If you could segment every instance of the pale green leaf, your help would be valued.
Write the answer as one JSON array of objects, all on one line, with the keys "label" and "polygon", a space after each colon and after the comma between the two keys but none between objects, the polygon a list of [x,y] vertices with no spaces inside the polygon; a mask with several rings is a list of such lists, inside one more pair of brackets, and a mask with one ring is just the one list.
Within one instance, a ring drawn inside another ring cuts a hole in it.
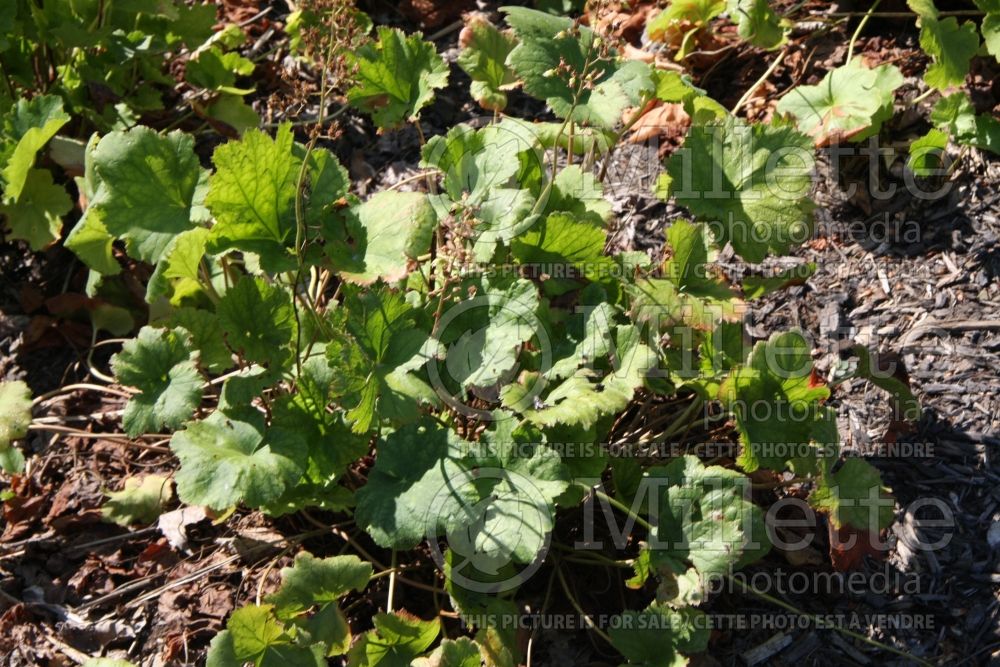
[{"label": "pale green leaf", "polygon": [[713,328],[719,321],[731,321],[740,319],[744,305],[729,285],[725,278],[710,266],[717,254],[707,229],[703,225],[677,220],[667,230],[667,243],[673,254],[663,269],[664,278],[640,278],[629,288],[632,295],[632,314],[636,321],[651,324],[658,332],[679,324],[706,330]]},{"label": "pale green leaf", "polygon": [[754,46],[767,49],[772,49],[782,44],[785,40],[781,19],[771,7],[769,0],[728,0],[727,10],[731,19],[737,24],[739,36]]},{"label": "pale green leaf", "polygon": [[11,381],[9,382],[0,382],[0,421],[0,449],[10,446],[12,441],[27,436],[28,426],[31,422],[31,412],[32,402],[30,389],[24,381]]},{"label": "pale green leaf", "polygon": [[171,479],[158,475],[147,475],[141,478],[135,477],[126,478],[123,489],[116,492],[107,492],[108,499],[100,509],[104,519],[124,527],[134,524],[149,524],[158,517],[173,498],[173,485]]},{"label": "pale green leaf", "polygon": [[480,15],[472,15],[460,34],[459,41],[462,49],[457,58],[457,64],[472,78],[471,95],[484,109],[495,111],[501,111],[506,107],[507,99],[506,91],[517,84],[517,78],[514,73],[506,64],[507,57],[516,45],[516,40],[509,33],[499,30]]},{"label": "pale green leaf", "polygon": [[114,257],[112,249],[114,239],[103,224],[99,210],[89,207],[67,236],[64,246],[71,250],[92,270],[104,275],[115,275],[121,272],[121,267]]},{"label": "pale green leaf", "polygon": [[891,525],[894,514],[894,505],[882,481],[879,471],[866,461],[858,458],[848,458],[836,473],[825,472],[821,477],[818,484],[807,500],[813,507],[828,514],[831,522],[836,529],[846,526],[875,533]]},{"label": "pale green leaf", "polygon": [[[702,578],[729,573],[733,568],[763,555],[770,549],[761,509],[745,498],[749,488],[749,479],[738,472],[718,466],[705,467],[694,455],[673,459],[667,466],[650,468],[648,476],[666,481],[666,486],[653,485],[658,492],[656,541],[652,544],[656,555],[692,565]],[[683,567],[674,574],[683,572]]]},{"label": "pale green leaf", "polygon": [[210,233],[206,228],[197,227],[178,234],[165,251],[147,285],[146,300],[151,303],[158,297],[168,295],[174,282],[179,281],[185,284],[177,287],[178,292],[201,290],[201,280],[203,276],[202,261],[205,255],[206,244]]},{"label": "pale green leaf", "polygon": [[438,54],[433,44],[422,40],[420,34],[407,35],[397,28],[378,26],[378,42],[363,45],[355,52],[345,53],[348,62],[356,67],[355,85],[347,91],[348,102],[354,107],[370,115],[380,129],[394,129],[418,117],[420,110],[434,100],[434,89],[445,87],[448,77],[448,66]]},{"label": "pale green leaf", "polygon": [[943,173],[944,164],[943,157],[949,138],[948,134],[937,129],[930,129],[928,133],[912,142],[909,151],[908,167],[918,176],[924,177]]},{"label": "pale green leaf", "polygon": [[117,379],[123,384],[137,388],[141,392],[129,398],[123,417],[123,424],[127,433],[133,436],[157,431],[160,427],[177,428],[190,417],[200,403],[203,379],[198,369],[199,354],[193,347],[189,333],[182,328],[166,329],[143,327],[136,338],[126,342],[121,351],[112,358],[111,365]]},{"label": "pale green leaf", "polygon": [[169,445],[182,464],[176,474],[177,492],[184,503],[203,505],[219,510],[235,506],[242,502],[251,507],[259,507],[275,501],[301,478],[307,445],[297,434],[286,431],[272,430],[264,431],[249,423],[228,419],[220,413],[215,413],[203,421],[189,422],[185,429],[174,434]]},{"label": "pale green leaf", "polygon": [[294,644],[284,625],[275,618],[270,605],[248,605],[233,612],[227,623],[227,629],[213,638],[206,660],[207,667],[243,667],[246,662],[251,662],[257,667],[327,667],[322,644],[305,647]]},{"label": "pale green leaf", "polygon": [[411,661],[428,648],[436,638],[440,631],[440,622],[437,618],[425,621],[404,612],[392,614],[377,613],[372,620],[375,628],[364,635],[351,649],[348,663],[349,667],[410,667]]},{"label": "pale green leaf", "polygon": [[813,428],[819,416],[819,403],[830,396],[829,388],[813,381],[810,350],[805,338],[798,331],[772,335],[768,341],[758,342],[754,347],[746,365],[735,368],[720,390],[720,397],[735,417],[742,447],[737,463],[749,473],[761,467],[784,471],[790,461],[801,467],[809,462],[795,462],[796,454],[806,448],[812,439]]},{"label": "pale green leaf", "polygon": [[611,129],[621,121],[622,112],[629,106],[635,106],[654,92],[655,87],[649,66],[637,61],[623,61],[599,55],[593,30],[574,24],[573,19],[552,16],[535,10],[519,7],[503,7],[504,11],[519,40],[507,61],[522,80],[525,92],[546,102],[557,116],[605,129]]},{"label": "pale green leaf", "polygon": [[770,253],[783,254],[794,244],[802,243],[809,238],[813,227],[812,202],[808,196],[812,183],[811,174],[814,163],[813,141],[791,128],[759,124],[741,125],[734,117],[727,117],[722,123],[691,128],[682,147],[667,161],[668,187],[677,202],[692,211],[700,222],[706,222],[720,245],[729,242],[740,256],[750,262],[760,262]]},{"label": "pale green leaf", "polygon": [[[599,281],[613,275],[614,263],[612,259],[604,255],[607,233],[603,226],[590,219],[579,219],[573,215],[565,213],[553,213],[511,242],[511,251],[516,261],[539,274],[546,274],[543,285],[548,294],[560,294],[580,285],[579,279]],[[563,275],[548,275],[557,271]]]},{"label": "pale green leaf", "polygon": [[472,640],[466,637],[460,637],[454,640],[444,639],[432,653],[425,657],[418,658],[412,661],[411,667],[480,667],[482,660],[479,646]]},{"label": "pale green leaf", "polygon": [[437,222],[437,216],[427,196],[423,193],[386,191],[378,193],[367,201],[353,208],[350,213],[357,221],[363,231],[363,238],[357,240],[359,248],[359,260],[363,262],[364,269],[357,271],[341,271],[340,275],[347,281],[363,285],[372,283],[379,279],[389,283],[399,281],[409,273],[409,262],[428,252]]},{"label": "pale green leaf", "polygon": [[[3,131],[0,135],[0,158],[7,158],[2,172],[5,183],[4,192],[5,197],[19,201],[38,152],[71,118],[63,109],[62,98],[54,95],[41,95],[30,99],[19,99],[15,106],[4,119]],[[4,144],[14,146],[8,157]]]},{"label": "pale green leaf", "polygon": [[372,575],[372,565],[353,555],[347,555],[319,559],[306,552],[296,555],[293,566],[282,569],[282,583],[277,592],[267,598],[273,604],[279,617],[288,619],[314,607],[322,607],[334,604],[351,590],[362,591],[367,585]]},{"label": "pale green leaf", "polygon": [[10,237],[26,240],[33,251],[41,250],[58,239],[62,228],[62,216],[72,211],[72,201],[64,188],[53,183],[51,172],[41,169],[28,169],[25,175],[19,198],[6,200],[0,207],[0,213],[6,217],[6,223],[11,228]]},{"label": "pale green leaf", "polygon": [[877,133],[882,123],[891,117],[895,90],[904,83],[902,74],[894,65],[882,65],[871,70],[865,66],[860,56],[849,63],[829,71],[818,85],[795,87],[779,101],[776,111],[794,116],[801,131],[811,136],[817,146],[826,146],[844,141],[858,141]]},{"label": "pale green leaf", "polygon": [[230,141],[218,147],[212,157],[217,171],[212,175],[206,203],[216,219],[209,242],[209,248],[213,253],[233,248],[259,253],[266,262],[274,255],[281,256],[295,232],[294,206],[297,180],[301,164],[292,153],[294,139],[289,125],[283,124],[273,138],[263,131],[251,130],[238,141]]},{"label": "pale green leaf", "polygon": [[940,20],[926,16],[921,18],[920,46],[926,53],[934,58],[934,63],[927,68],[924,79],[928,85],[939,90],[943,90],[951,86],[959,86],[963,84],[968,73],[971,59],[979,51],[979,37],[974,23],[967,21],[960,25],[955,17],[950,17]]},{"label": "pale green leaf", "polygon": [[164,136],[149,128],[140,126],[125,132],[114,132],[102,138],[94,153],[94,165],[102,183],[98,198],[90,204],[99,211],[101,222],[112,235],[125,239],[129,256],[151,263],[158,261],[176,235],[195,226],[191,219],[200,217],[198,202],[201,171],[192,136],[176,131]]}]

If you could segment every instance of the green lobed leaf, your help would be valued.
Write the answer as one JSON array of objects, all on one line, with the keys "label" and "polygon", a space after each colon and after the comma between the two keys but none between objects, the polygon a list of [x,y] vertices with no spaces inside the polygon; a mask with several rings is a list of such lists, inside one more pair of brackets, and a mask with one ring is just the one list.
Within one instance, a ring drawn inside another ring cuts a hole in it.
[{"label": "green lobed leaf", "polygon": [[266,366],[274,364],[280,367],[290,359],[295,338],[296,324],[295,314],[290,295],[280,287],[260,279],[244,277],[223,295],[217,306],[217,312],[228,346],[247,360]]},{"label": "green lobed leaf", "polygon": [[361,639],[350,649],[348,667],[410,667],[411,661],[428,648],[440,633],[441,625],[437,618],[428,621],[424,621],[405,612],[398,612],[394,614],[376,614],[372,620],[375,628],[364,634]]},{"label": "green lobed leaf", "polygon": [[334,373],[333,390],[351,422],[355,433],[365,433],[382,418],[398,423],[416,422],[421,404],[438,404],[437,398],[432,389],[411,373],[408,364],[413,360],[427,340],[427,331],[416,322],[418,312],[398,293],[383,287],[375,290],[348,289],[345,301],[349,315],[339,324],[333,339],[326,346],[326,358]]},{"label": "green lobed leaf", "polygon": [[182,327],[191,335],[193,344],[200,354],[199,359],[200,365],[207,371],[214,374],[220,374],[231,369],[234,365],[231,351],[225,345],[222,326],[217,315],[208,311],[192,308],[178,308],[172,310],[167,318],[156,323],[161,326],[174,327]]},{"label": "green lobed leaf", "polygon": [[736,321],[742,316],[744,305],[722,275],[714,271],[710,265],[717,255],[707,227],[678,219],[666,231],[668,245],[672,252],[670,260],[663,267],[664,278],[639,278],[630,288],[632,299],[631,313],[636,322],[648,323],[658,332],[679,324],[709,331],[721,321]]},{"label": "green lobed leaf", "polygon": [[102,183],[97,199],[90,204],[99,212],[101,221],[110,234],[125,240],[128,254],[136,259],[156,264],[176,235],[195,226],[193,221],[202,218],[199,202],[203,194],[199,161],[195,154],[193,136],[176,131],[164,136],[147,127],[139,126],[127,131],[113,132],[103,137],[94,152],[94,167]]},{"label": "green lobed leaf", "polygon": [[26,437],[31,420],[31,413],[32,403],[31,392],[27,384],[22,381],[12,381],[10,382],[0,382],[0,467],[7,473],[19,473],[23,468],[23,456],[12,448],[12,441]]},{"label": "green lobed leaf", "polygon": [[506,65],[506,59],[517,43],[513,36],[496,28],[485,18],[480,15],[473,15],[460,34],[459,43],[462,48],[456,62],[472,79],[470,94],[485,109],[493,111],[503,111],[507,104],[506,91],[516,86],[517,78],[513,71]]},{"label": "green lobed leaf", "polygon": [[847,64],[829,71],[819,84],[811,86],[796,86],[780,100],[776,108],[779,113],[790,114],[796,118],[798,129],[811,136],[817,146],[826,146],[844,141],[859,141],[877,133],[882,123],[892,116],[894,91],[905,82],[902,73],[894,65],[882,65],[873,69],[866,68],[860,55]]},{"label": "green lobed leaf", "polygon": [[975,0],[976,4],[982,11],[986,12],[986,16],[982,19],[981,30],[987,52],[995,58],[1000,60],[1000,4],[995,0]]},{"label": "green lobed leaf", "polygon": [[62,228],[62,216],[72,211],[72,201],[63,187],[54,184],[50,171],[41,169],[27,169],[18,200],[8,199],[0,207],[0,213],[6,217],[6,221],[11,230],[10,237],[26,240],[33,251],[42,250],[58,239]]},{"label": "green lobed leaf", "polygon": [[[273,138],[261,130],[253,129],[245,133],[240,141],[230,141],[218,147],[212,157],[217,170],[208,181],[210,186],[206,202],[216,220],[207,243],[208,252],[217,253],[232,249],[252,252],[260,255],[264,268],[271,271],[290,270],[295,268],[294,258],[288,248],[296,239],[296,218],[295,205],[299,178],[305,156],[305,149],[295,144],[290,124],[282,124]],[[315,149],[310,154],[306,171],[308,190],[304,194],[303,225],[317,225],[329,207],[346,193],[348,182],[347,172],[327,150]]]},{"label": "green lobed leaf", "polygon": [[356,521],[380,546],[398,549],[411,549],[427,536],[443,533],[447,520],[458,513],[464,505],[474,505],[473,499],[463,496],[472,492],[468,485],[471,480],[471,461],[467,458],[468,444],[449,430],[425,419],[423,423],[405,426],[393,432],[379,443],[375,465],[369,474],[368,483],[357,491]]},{"label": "green lobed leaf", "polygon": [[883,484],[879,471],[866,461],[856,458],[848,458],[836,473],[827,471],[821,476],[817,485],[808,498],[809,503],[815,508],[828,514],[831,522],[836,529],[847,526],[876,533],[892,524],[894,513],[894,505]]},{"label": "green lobed leaf", "polygon": [[179,496],[184,503],[202,505],[218,510],[234,507],[242,502],[251,507],[260,507],[275,501],[301,478],[307,445],[297,434],[281,430],[264,430],[261,426],[226,418],[223,414],[217,412],[202,421],[189,422],[185,429],[174,434],[169,445],[182,464],[175,477]]},{"label": "green lobed leaf", "polygon": [[227,622],[227,630],[220,633],[212,640],[206,660],[206,667],[242,667],[250,661],[257,667],[327,667],[322,644],[304,646],[296,645],[283,624],[275,618],[271,605],[249,605],[234,611]]},{"label": "green lobed leaf", "polygon": [[420,34],[407,35],[399,29],[379,25],[377,29],[378,42],[363,45],[357,51],[344,54],[348,63],[356,67],[355,84],[347,92],[348,101],[354,107],[370,115],[380,129],[394,129],[417,118],[421,109],[433,101],[435,89],[445,87],[448,79],[448,66],[438,54],[433,44],[422,40]]},{"label": "green lobed leaf", "polygon": [[444,347],[444,366],[448,377],[464,387],[488,387],[502,381],[515,367],[521,346],[539,334],[541,324],[537,314],[539,303],[537,289],[531,281],[519,279],[513,281],[493,280],[484,282],[482,292],[474,299],[462,301],[444,313],[436,337]]},{"label": "green lobed leaf", "polygon": [[767,49],[773,49],[785,42],[785,36],[781,19],[771,7],[768,0],[728,0],[727,8],[730,18],[738,25],[738,33],[741,38],[754,46]]},{"label": "green lobed leaf", "polygon": [[89,207],[84,214],[65,239],[64,246],[69,249],[92,270],[103,275],[115,275],[121,272],[121,267],[115,258],[112,250],[114,239],[106,229],[97,210]]},{"label": "green lobed leaf", "polygon": [[348,555],[325,558],[317,558],[306,552],[301,552],[295,558],[293,566],[281,570],[282,583],[277,592],[268,597],[268,602],[273,604],[279,618],[289,618],[300,614],[312,608],[334,604],[351,590],[363,591],[372,576],[372,565],[353,555]]},{"label": "green lobed leaf", "polygon": [[689,609],[678,611],[653,605],[642,611],[625,611],[609,630],[612,645],[627,659],[625,665],[647,667],[672,667],[687,664],[687,660],[679,655],[679,650],[688,653],[698,653],[706,649],[710,632],[704,615],[697,610]]},{"label": "green lobed leaf", "polygon": [[409,272],[409,263],[429,251],[433,234],[438,222],[434,209],[425,193],[384,191],[376,194],[365,202],[352,208],[349,214],[356,220],[363,238],[357,239],[359,250],[358,260],[363,263],[363,269],[340,271],[341,277],[352,283],[366,285],[381,279],[390,283],[404,279]]},{"label": "green lobed leaf", "polygon": [[480,667],[482,660],[479,647],[476,642],[466,637],[460,637],[454,640],[448,639],[442,640],[441,644],[428,656],[414,659],[411,664],[412,667]]},{"label": "green lobed leaf", "polygon": [[677,202],[692,211],[699,221],[708,223],[719,245],[731,243],[735,251],[748,262],[761,262],[769,253],[784,254],[792,245],[805,241],[811,233],[813,224],[812,203],[809,197],[814,149],[809,138],[790,128],[759,124],[745,126],[731,116],[719,123],[691,128],[682,148],[674,153],[667,162],[667,179],[662,178],[657,191],[662,197],[670,190]]},{"label": "green lobed leaf", "polygon": [[70,116],[64,111],[62,98],[54,95],[39,95],[30,100],[21,98],[3,119],[3,127],[0,136],[0,162],[5,163],[2,173],[4,182],[4,196],[15,201],[20,199],[25,188],[38,151],[70,120]]},{"label": "green lobed leaf", "polygon": [[142,328],[136,338],[125,342],[121,352],[112,357],[111,366],[119,383],[137,388],[140,392],[129,399],[123,415],[123,426],[128,434],[134,436],[157,431],[160,427],[177,428],[191,416],[201,401],[203,379],[198,369],[199,354],[193,347],[190,334],[182,328],[154,328],[146,326]]},{"label": "green lobed leaf", "polygon": [[575,25],[572,19],[554,16],[522,7],[502,7],[508,22],[520,41],[506,60],[522,80],[525,92],[546,102],[557,116],[605,129],[611,129],[620,122],[623,111],[629,106],[635,106],[652,94],[655,88],[650,69],[646,64],[636,61],[623,61],[601,55],[595,43],[595,34],[590,28]]},{"label": "green lobed leaf", "polygon": [[607,233],[603,226],[593,221],[563,212],[550,214],[543,221],[511,241],[511,252],[517,262],[539,274],[547,274],[562,269],[563,275],[548,276],[543,284],[548,294],[559,294],[579,286],[579,279],[598,281],[605,280],[614,274],[615,265],[612,259],[604,255]]},{"label": "green lobed leaf", "polygon": [[935,105],[930,117],[932,123],[940,129],[946,129],[958,144],[969,145],[1000,154],[1000,121],[988,114],[977,115],[967,94],[960,91],[940,99]]},{"label": "green lobed leaf", "polygon": [[[720,397],[735,417],[742,447],[737,463],[748,473],[762,467],[782,471],[794,459],[799,451],[804,451],[810,442],[818,414],[819,403],[829,397],[831,391],[824,385],[813,382],[810,348],[802,334],[795,331],[772,335],[767,341],[757,342],[745,365],[734,369],[720,390]],[[800,461],[799,467],[808,464]]]},{"label": "green lobed leaf", "polygon": [[932,128],[923,136],[913,141],[910,146],[909,153],[908,166],[917,176],[924,177],[943,173],[944,164],[943,157],[948,144],[949,135],[941,130]]},{"label": "green lobed leaf", "polygon": [[470,565],[480,572],[496,573],[512,563],[531,563],[543,551],[554,525],[556,500],[568,487],[571,475],[556,451],[541,444],[541,432],[527,425],[517,425],[510,415],[498,413],[494,428],[484,433],[481,445],[474,453],[475,460],[473,492],[459,494],[462,509],[448,518],[447,535],[449,548],[464,559],[466,568]]},{"label": "green lobed leaf", "polygon": [[123,489],[116,492],[107,492],[108,499],[100,509],[104,519],[124,527],[134,524],[149,524],[156,520],[173,498],[173,487],[170,479],[159,475],[147,475],[141,478],[135,477],[126,478]]},{"label": "green lobed leaf", "polygon": [[239,95],[248,94],[255,89],[242,89],[234,87],[237,76],[250,76],[256,67],[253,62],[236,52],[224,52],[215,45],[199,52],[196,57],[188,60],[185,70],[185,80],[195,86],[210,90]]},{"label": "green lobed leaf", "polygon": [[657,502],[657,542],[653,545],[658,556],[677,560],[679,574],[684,568],[680,563],[690,563],[701,578],[728,574],[733,568],[756,559],[767,553],[770,547],[764,526],[763,511],[744,497],[749,489],[749,480],[738,472],[718,466],[704,466],[695,456],[685,456],[673,460],[665,466],[650,468],[649,477],[664,479],[668,486],[657,487],[660,492]]},{"label": "green lobed leaf", "polygon": [[210,178],[206,203],[216,219],[209,241],[210,252],[218,252],[232,248],[259,253],[267,264],[276,264],[285,252],[285,246],[294,233],[294,208],[297,181],[300,166],[292,152],[294,141],[290,125],[282,124],[273,138],[261,130],[250,130],[238,142],[230,141],[218,147],[212,156],[216,171]]},{"label": "green lobed leaf", "polygon": [[[643,386],[647,374],[656,366],[657,358],[655,351],[645,344],[638,329],[630,325],[618,326],[615,331],[614,366],[608,374],[603,375],[592,368],[593,358],[588,353],[594,352],[589,343],[582,344],[568,359],[557,361],[545,376],[523,374],[519,382],[505,386],[501,391],[503,404],[521,414],[529,421],[543,427],[563,425],[590,428],[601,418],[622,411],[633,398],[636,389]],[[543,391],[551,381],[552,386],[548,393]],[[555,383],[561,376],[567,379]],[[601,318],[600,313],[589,317]]]},{"label": "green lobed leaf", "polygon": [[962,85],[969,70],[971,59],[979,51],[979,39],[975,24],[968,20],[960,25],[955,17],[949,17],[942,20],[926,15],[921,17],[920,46],[927,54],[933,57],[934,61],[926,70],[924,80],[930,86],[939,90]]}]

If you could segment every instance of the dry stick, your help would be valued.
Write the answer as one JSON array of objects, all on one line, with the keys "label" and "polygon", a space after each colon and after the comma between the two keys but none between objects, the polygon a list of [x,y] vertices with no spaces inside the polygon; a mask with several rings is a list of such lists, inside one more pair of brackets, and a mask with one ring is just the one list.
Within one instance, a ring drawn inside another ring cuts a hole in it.
[{"label": "dry stick", "polygon": [[[295,536],[264,542],[249,548],[244,554],[237,553],[219,562],[201,568],[189,574],[172,581],[129,601],[125,604],[126,608],[137,606],[149,600],[157,598],[165,592],[196,580],[237,560],[253,552],[261,550],[283,542],[287,542],[293,545],[323,533],[322,528],[300,534]],[[114,591],[71,610],[78,613],[116,599],[134,590],[144,588],[169,572],[165,571],[152,574],[141,579],[125,584]]]},{"label": "dry stick", "polygon": [[[553,569],[553,573],[550,575],[544,599],[538,615],[543,617],[549,605],[558,566]],[[526,667],[532,667],[532,657],[533,645],[540,627],[540,624],[534,627],[529,637],[526,649]]]},{"label": "dry stick", "polygon": [[[883,18],[919,18],[915,12],[888,11],[873,13],[872,16]],[[938,17],[955,16],[984,16],[986,12],[974,10],[955,10],[951,11],[942,11],[938,13]],[[816,18],[829,17],[855,17],[864,16],[871,12],[830,12],[832,13],[810,15]]]},{"label": "dry stick", "polygon": [[611,638],[606,632],[599,628],[578,602],[572,592],[564,576],[560,567],[556,565],[555,570],[556,574],[567,597],[573,607],[592,631],[610,644],[612,643]]},{"label": "dry stick", "polygon": [[[743,582],[728,575],[729,581],[738,585],[744,593],[752,595],[795,614],[802,616],[811,620],[821,629],[826,625],[820,617],[803,611],[794,606],[766,593],[759,591]],[[926,667],[934,667],[931,663],[915,656],[907,652],[877,641],[866,636],[848,629],[834,626],[827,628],[835,631],[843,635],[865,643],[873,647],[896,655],[915,662]]]},{"label": "dry stick", "polygon": [[150,438],[169,439],[171,436],[167,434],[143,434],[134,437],[124,433],[115,433],[117,432],[106,433],[85,431],[53,424],[40,424],[32,423],[28,428],[29,430],[51,432],[59,433],[87,439],[136,440],[142,438]]},{"label": "dry stick", "polygon": [[392,613],[395,593],[395,588],[397,572],[397,550],[393,549],[391,553],[391,557],[388,593],[387,596],[387,613]]},{"label": "dry stick", "polygon": [[36,397],[32,402],[32,407],[55,397],[70,393],[74,391],[92,391],[104,393],[124,398],[131,398],[132,394],[127,391],[90,383],[73,383],[42,394]]},{"label": "dry stick", "polygon": [[859,23],[850,40],[847,54],[845,62],[849,64],[852,59],[855,45],[858,38],[874,12],[881,2],[881,0],[875,0],[872,5]]},{"label": "dry stick", "polygon": [[781,63],[789,51],[787,46],[775,59],[769,67],[764,73],[743,95],[732,109],[731,114],[735,115],[743,105],[747,103],[755,91],[765,82]]}]

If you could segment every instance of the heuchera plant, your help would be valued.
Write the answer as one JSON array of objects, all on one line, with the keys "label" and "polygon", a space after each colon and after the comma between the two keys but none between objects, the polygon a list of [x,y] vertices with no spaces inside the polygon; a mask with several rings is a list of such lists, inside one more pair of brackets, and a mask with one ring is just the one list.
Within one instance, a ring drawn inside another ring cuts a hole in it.
[{"label": "heuchera plant", "polygon": [[[289,124],[270,134],[254,128],[216,148],[207,169],[195,153],[193,136],[138,127],[95,135],[86,148],[80,187],[88,206],[66,243],[92,271],[91,286],[122,270],[112,245],[121,241],[130,260],[154,267],[146,289],[151,321],[111,361],[117,380],[134,391],[122,418],[128,434],[171,431],[170,447],[181,463],[175,479],[179,500],[223,512],[242,505],[276,516],[312,507],[347,513],[381,547],[405,551],[425,542],[440,553],[447,591],[456,610],[474,619],[518,611],[516,595],[499,586],[546,556],[558,519],[596,493],[627,512],[648,535],[631,564],[633,588],[655,579],[658,596],[606,637],[630,665],[677,664],[706,647],[708,632],[698,620],[704,581],[750,564],[769,550],[761,509],[749,501],[747,473],[768,468],[813,483],[809,502],[836,527],[875,533],[889,524],[893,511],[864,501],[887,496],[876,470],[860,459],[841,461],[830,389],[813,373],[810,345],[799,331],[778,333],[749,347],[742,321],[748,302],[810,273],[732,283],[714,262],[724,245],[751,264],[787,252],[812,234],[811,174],[815,147],[869,136],[891,117],[900,72],[891,65],[870,69],[856,59],[784,97],[772,124],[746,125],[677,74],[623,59],[603,37],[571,20],[511,6],[503,30],[478,19],[465,28],[458,63],[472,79],[472,95],[494,118],[421,141],[428,193],[388,189],[359,200],[338,158],[315,143],[298,144]],[[400,612],[377,615],[373,629],[354,641],[338,600],[369,585],[374,568],[353,555],[319,559],[303,552],[285,572],[278,592],[234,613],[211,645],[209,665],[323,665],[327,657],[346,654],[349,665],[509,665],[520,660],[518,643],[505,629],[480,620],[475,637],[436,642],[441,623]],[[612,158],[629,111],[657,101],[682,104],[693,122],[682,147],[666,160],[655,190],[690,213],[667,227],[663,257],[605,250],[615,221],[595,166]],[[448,81],[449,67],[423,36],[381,27],[370,44],[348,54],[357,75],[345,98],[384,132],[410,126]],[[35,154],[69,120],[59,96],[39,96],[10,110],[2,130],[4,205],[15,234],[40,248],[56,237],[69,200],[46,171],[34,168]],[[938,21],[931,2],[911,3],[920,16],[923,45],[936,58],[926,83],[940,88],[958,81],[979,38],[952,18]],[[687,456],[642,455],[704,421],[707,404],[718,404],[736,427],[741,452],[732,469]],[[994,146],[995,120],[976,115],[963,93],[939,101],[926,142],[940,147],[948,139]],[[31,399],[22,383],[0,384],[0,460],[7,471],[24,467],[10,441],[26,435]],[[241,95],[233,82],[247,64],[220,48],[204,51],[188,67],[188,78],[219,94]],[[783,43],[782,23],[765,2],[728,2],[742,37],[768,49]],[[676,413],[633,431],[636,459],[612,460],[604,447],[625,417],[641,425],[636,399],[668,398]],[[653,27],[703,26],[728,3],[673,3]],[[546,103],[556,120],[537,122],[502,115],[515,88]],[[920,408],[902,384],[882,381],[911,418]],[[636,513],[639,480],[656,481],[648,509]],[[373,451],[374,463],[361,482],[346,470]],[[993,54],[999,8],[982,27]],[[860,350],[859,376],[871,375],[867,353]],[[593,445],[577,456],[564,443]]]}]

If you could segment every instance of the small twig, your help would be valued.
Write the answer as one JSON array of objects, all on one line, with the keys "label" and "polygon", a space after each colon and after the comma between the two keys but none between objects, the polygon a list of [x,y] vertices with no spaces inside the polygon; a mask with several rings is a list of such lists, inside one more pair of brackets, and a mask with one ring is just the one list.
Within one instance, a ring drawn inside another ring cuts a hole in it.
[{"label": "small twig", "polygon": [[567,597],[573,607],[592,631],[611,645],[611,636],[597,626],[597,625],[581,606],[573,594],[560,568],[557,564],[555,568],[556,574]]},{"label": "small twig", "polygon": [[875,0],[860,22],[852,36],[849,43],[848,50],[845,62],[849,64],[851,62],[856,42],[864,28],[873,14],[875,10],[881,2],[881,0]]},{"label": "small twig", "polygon": [[787,46],[779,54],[760,78],[746,91],[733,108],[731,112],[733,116],[741,109],[743,105],[747,103],[757,89],[765,82],[781,63],[788,52]]},{"label": "small twig", "polygon": [[933,667],[932,663],[928,662],[909,653],[872,639],[866,636],[842,627],[825,624],[822,618],[804,611],[776,597],[760,591],[729,575],[729,581],[738,585],[744,593],[752,595],[792,613],[809,619],[816,623],[818,628],[824,628],[831,629],[847,637],[860,641],[873,647],[913,661],[920,665],[927,667]]},{"label": "small twig", "polygon": [[42,394],[34,398],[32,402],[32,408],[52,398],[75,391],[92,391],[104,393],[124,398],[130,398],[134,394],[122,389],[117,389],[100,385],[88,383],[73,383]]},{"label": "small twig", "polygon": [[387,613],[392,613],[394,604],[395,587],[397,574],[397,550],[393,549],[391,555],[391,559],[389,579],[389,584],[387,598]]}]

